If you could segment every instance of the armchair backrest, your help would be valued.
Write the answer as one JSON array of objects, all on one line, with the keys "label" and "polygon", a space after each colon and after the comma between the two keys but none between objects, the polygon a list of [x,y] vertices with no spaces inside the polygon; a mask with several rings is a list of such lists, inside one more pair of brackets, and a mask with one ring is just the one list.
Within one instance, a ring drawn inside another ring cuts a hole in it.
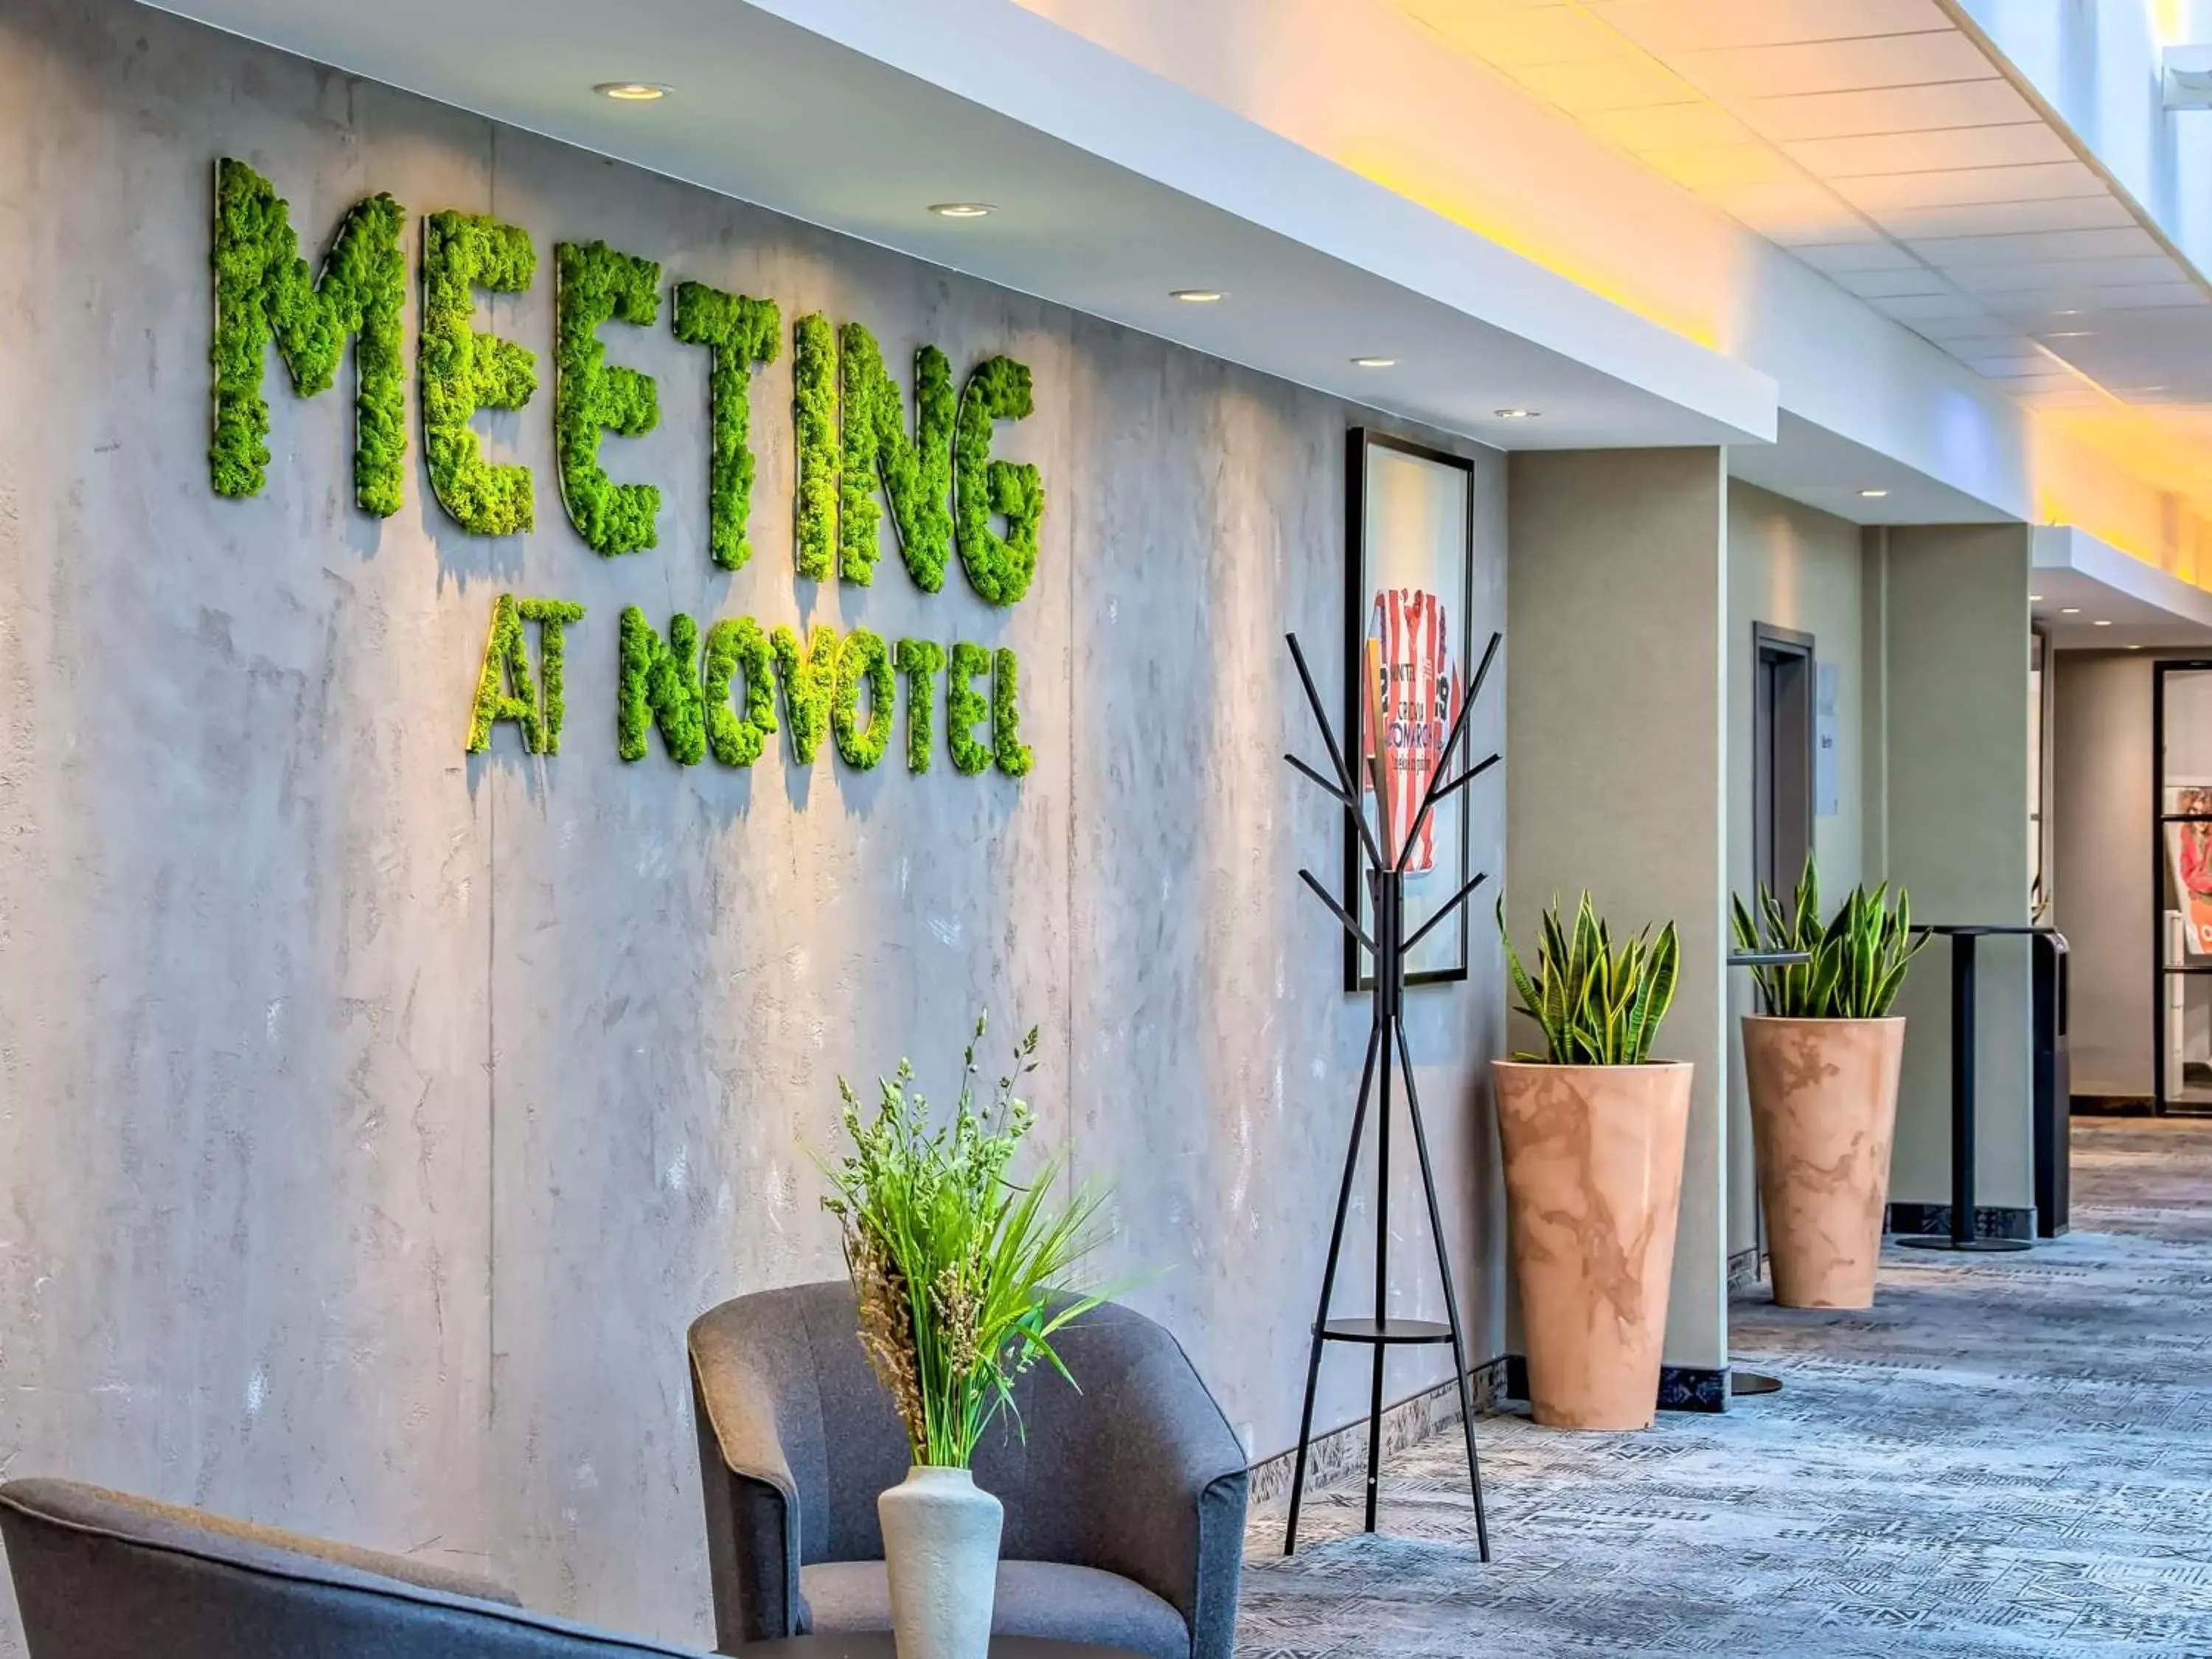
[{"label": "armchair backrest", "polygon": [[173,1659],[696,1659],[696,1655],[526,1613],[501,1586],[430,1565],[58,1480],[19,1480],[0,1486],[0,1528],[31,1659],[140,1659],[150,1651]]},{"label": "armchair backrest", "polygon": [[[702,1423],[702,1455],[708,1455],[719,1426],[721,1454],[746,1441],[779,1446],[794,1492],[801,1563],[879,1559],[884,1551],[875,1499],[905,1477],[910,1454],[896,1412],[860,1346],[854,1291],[842,1279],[757,1293],[726,1302],[694,1322],[689,1343],[696,1395],[708,1419],[747,1419]],[[1079,1500],[1114,1465],[1124,1413],[1158,1408],[1149,1392],[1159,1373],[1194,1381],[1179,1346],[1165,1329],[1131,1310],[1109,1303],[1063,1329],[1054,1340],[1077,1385],[1040,1366],[1018,1384],[1018,1423],[1006,1415],[987,1432],[974,1464],[977,1484],[1000,1498],[1006,1511],[1002,1552],[1007,1558],[1098,1565],[1092,1517]],[[1233,1457],[1235,1443],[1207,1400],[1205,1407]]]}]

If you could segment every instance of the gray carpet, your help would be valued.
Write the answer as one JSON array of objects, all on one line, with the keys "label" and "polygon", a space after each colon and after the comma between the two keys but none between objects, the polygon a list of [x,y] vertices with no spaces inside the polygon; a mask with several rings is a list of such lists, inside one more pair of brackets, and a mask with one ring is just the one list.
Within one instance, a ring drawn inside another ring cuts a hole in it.
[{"label": "gray carpet", "polygon": [[1898,1656],[2212,1656],[2212,1121],[2077,1121],[2073,1234],[2024,1255],[1956,1258],[1891,1249],[1871,1313],[1801,1313],[1773,1308],[1763,1285],[1737,1297],[1732,1326],[1735,1361],[1785,1378],[1782,1394],[1738,1399],[1725,1416],[1666,1415],[1644,1435],[1566,1435],[1498,1414],[1479,1424],[1495,1558],[1486,1568],[1477,1559],[1457,1434],[1431,1438],[1385,1462],[1383,1533],[1361,1535],[1357,1480],[1309,1498],[1298,1557],[1282,1559],[1280,1505],[1254,1514],[1239,1645],[1240,1659],[1608,1654]]}]

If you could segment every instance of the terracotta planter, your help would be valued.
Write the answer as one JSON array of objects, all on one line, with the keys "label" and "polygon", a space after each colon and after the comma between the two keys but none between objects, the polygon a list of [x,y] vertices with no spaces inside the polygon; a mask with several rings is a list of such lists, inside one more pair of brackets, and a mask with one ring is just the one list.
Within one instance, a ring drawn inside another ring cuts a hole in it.
[{"label": "terracotta planter", "polygon": [[1902,1018],[1806,1019],[1747,1016],[1742,1022],[1746,1074],[1776,1302],[1790,1307],[1854,1309],[1872,1305],[1892,1152],[1905,1021]]},{"label": "terracotta planter", "polygon": [[1656,1413],[1693,1067],[1680,1061],[1629,1066],[1568,1066],[1493,1061],[1508,1200],[1510,1252],[1517,1285],[1534,1419],[1540,1425],[1589,1431],[1648,1428]]}]

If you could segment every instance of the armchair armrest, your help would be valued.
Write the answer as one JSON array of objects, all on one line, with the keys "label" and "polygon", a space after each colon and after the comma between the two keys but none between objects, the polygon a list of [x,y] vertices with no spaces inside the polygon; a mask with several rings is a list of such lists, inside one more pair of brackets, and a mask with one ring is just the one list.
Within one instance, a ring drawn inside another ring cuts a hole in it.
[{"label": "armchair armrest", "polygon": [[1070,1497],[1085,1507],[1090,1564],[1121,1573],[1176,1606],[1191,1630],[1193,1659],[1233,1659],[1248,1489],[1248,1468],[1243,1448],[1187,1357],[1170,1339],[1152,1348],[1092,1399],[1098,1431],[1089,1436],[1079,1465],[1066,1471]]},{"label": "armchair armrest", "polygon": [[776,1426],[776,1394],[741,1356],[696,1328],[690,1340],[691,1368],[718,1651],[732,1654],[741,1644],[801,1634],[806,1622],[799,1585],[801,1552],[798,1487]]}]

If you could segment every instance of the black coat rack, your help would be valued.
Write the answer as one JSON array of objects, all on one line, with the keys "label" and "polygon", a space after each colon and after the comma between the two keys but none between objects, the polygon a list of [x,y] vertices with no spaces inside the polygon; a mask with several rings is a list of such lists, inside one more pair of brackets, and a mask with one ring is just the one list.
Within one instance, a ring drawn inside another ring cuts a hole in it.
[{"label": "black coat rack", "polygon": [[[1405,930],[1405,861],[1431,810],[1498,762],[1497,753],[1444,781],[1470,712],[1502,641],[1493,632],[1437,760],[1418,811],[1401,832],[1391,823],[1379,754],[1372,759],[1383,838],[1379,844],[1363,810],[1359,781],[1329,722],[1295,633],[1285,637],[1327,749],[1334,781],[1292,755],[1285,757],[1294,769],[1344,805],[1355,828],[1373,914],[1372,935],[1304,867],[1298,875],[1373,961],[1373,1017],[1312,1335],[1284,1552],[1294,1553],[1322,1356],[1327,1343],[1364,1345],[1373,1350],[1364,1529],[1376,1530],[1385,1358],[1391,1346],[1449,1344],[1460,1401],[1480,1558],[1490,1559],[1465,1342],[1402,1014],[1407,956],[1431,930],[1458,912],[1487,877],[1479,872],[1409,934]],[[1443,1287],[1446,1323],[1387,1316],[1390,1139],[1394,1069],[1401,1073]],[[1331,1319],[1330,1308],[1370,1103],[1379,1073],[1379,1108],[1376,1116],[1376,1218],[1373,1315],[1369,1318]],[[1380,719],[1370,715],[1370,728],[1381,734]],[[1370,709],[1376,688],[1365,687]]]}]

